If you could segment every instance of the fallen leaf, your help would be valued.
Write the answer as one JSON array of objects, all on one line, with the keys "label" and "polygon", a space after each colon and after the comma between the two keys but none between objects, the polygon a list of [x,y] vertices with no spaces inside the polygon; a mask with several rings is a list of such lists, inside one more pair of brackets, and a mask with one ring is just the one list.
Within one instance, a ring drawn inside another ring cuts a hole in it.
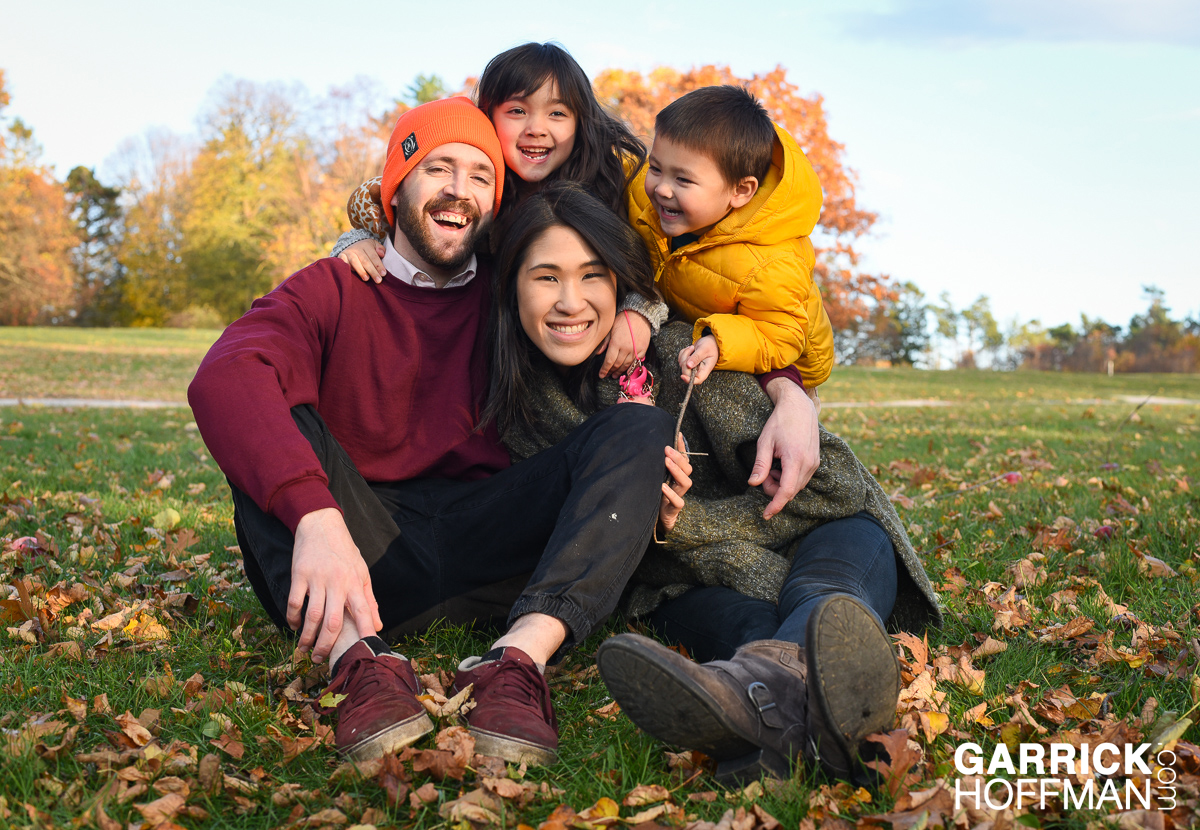
[{"label": "fallen leaf", "polygon": [[167,507],[152,517],[151,522],[152,526],[164,532],[172,529],[178,525],[182,518],[179,512],[173,508]]},{"label": "fallen leaf", "polygon": [[875,770],[882,776],[885,789],[895,798],[910,784],[920,780],[920,774],[911,770],[920,762],[922,754],[918,748],[914,749],[910,744],[907,730],[898,729],[887,733],[877,733],[867,736],[867,740],[880,744],[887,754],[887,759],[866,762],[868,767]]},{"label": "fallen leaf", "polygon": [[135,809],[140,812],[148,825],[156,827],[172,819],[185,806],[186,798],[178,793],[168,793],[160,798],[146,804],[134,805]]},{"label": "fallen leaf", "polygon": [[626,795],[622,802],[626,806],[636,807],[651,804],[668,799],[671,792],[661,785],[638,785]]},{"label": "fallen leaf", "polygon": [[507,778],[485,777],[480,780],[486,789],[503,798],[512,799],[516,799],[522,797],[527,792],[524,786],[514,780]]},{"label": "fallen leaf", "polygon": [[127,710],[124,714],[116,716],[115,720],[125,735],[133,742],[134,746],[144,746],[153,739],[153,735]]},{"label": "fallen leaf", "polygon": [[982,643],[971,652],[971,656],[977,658],[992,656],[1007,650],[1007,645],[1006,643],[987,636],[983,643]]}]

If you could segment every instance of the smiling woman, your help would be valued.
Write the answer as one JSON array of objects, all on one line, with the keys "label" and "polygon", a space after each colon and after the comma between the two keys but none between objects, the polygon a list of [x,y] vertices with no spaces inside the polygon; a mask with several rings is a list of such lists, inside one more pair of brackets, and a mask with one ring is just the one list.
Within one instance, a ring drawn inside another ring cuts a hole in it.
[{"label": "smiling woman", "polygon": [[551,226],[529,246],[517,276],[516,291],[521,323],[532,342],[553,364],[564,368],[579,365],[597,351],[611,330],[615,316],[617,285],[615,277],[598,255],[577,232],[566,226]]},{"label": "smiling woman", "polygon": [[[674,484],[662,484],[657,545],[650,546],[624,592],[623,609],[709,663],[700,666],[648,638],[626,633],[606,640],[597,653],[598,666],[612,696],[639,727],[669,743],[703,752],[718,761],[717,775],[726,782],[768,774],[787,777],[801,756],[843,779],[857,774],[859,742],[891,723],[899,689],[899,671],[883,622],[916,631],[940,619],[936,595],[887,495],[841,440],[820,431],[820,467],[806,485],[768,524],[762,517],[769,495],[748,483],[755,449],[773,408],[757,379],[746,373],[723,370],[693,389],[672,373],[663,373],[656,403],[671,414],[686,406],[680,432],[697,457],[666,449],[666,467]],[[495,418],[512,459],[528,464],[593,418],[619,408],[616,380],[599,378],[596,367],[624,291],[653,292],[653,272],[635,231],[577,184],[554,183],[517,206],[498,255],[493,312],[493,358],[487,419]],[[691,339],[691,327],[684,322],[664,328],[654,340],[663,354],[677,354]]]},{"label": "smiling woman", "polygon": [[[555,182],[521,206],[507,230],[495,262],[497,310],[493,320],[493,366],[485,421],[495,419],[502,432],[516,423],[536,423],[536,415],[526,388],[534,360],[542,355],[559,370],[574,401],[584,410],[595,410],[599,369],[620,301],[630,292],[657,298],[649,257],[632,228],[580,185],[570,182]],[[646,357],[648,342],[636,343],[638,357]]]}]

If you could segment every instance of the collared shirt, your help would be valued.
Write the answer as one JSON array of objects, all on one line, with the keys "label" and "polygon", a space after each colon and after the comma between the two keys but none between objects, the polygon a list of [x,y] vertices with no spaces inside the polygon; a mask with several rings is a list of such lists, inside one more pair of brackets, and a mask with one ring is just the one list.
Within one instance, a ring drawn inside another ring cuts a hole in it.
[{"label": "collared shirt", "polygon": [[[427,274],[419,269],[397,252],[390,237],[385,237],[385,252],[382,263],[387,273],[412,286],[424,288],[438,288],[437,283]],[[477,269],[477,260],[474,253],[467,263],[465,270],[448,281],[442,288],[452,288],[466,285],[475,277]]]}]

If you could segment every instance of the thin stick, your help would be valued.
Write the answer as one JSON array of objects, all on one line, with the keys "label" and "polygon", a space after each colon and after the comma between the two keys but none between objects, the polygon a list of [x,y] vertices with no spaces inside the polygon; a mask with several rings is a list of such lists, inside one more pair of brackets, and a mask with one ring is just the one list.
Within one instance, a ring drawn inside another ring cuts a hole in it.
[{"label": "thin stick", "polygon": [[687,390],[679,411],[674,433],[674,437],[672,446],[675,447],[678,445],[682,423],[685,411],[688,404],[695,384],[697,367],[693,367],[691,372]]},{"label": "thin stick", "polygon": [[1114,429],[1114,433],[1120,430],[1126,423],[1130,422],[1135,414],[1143,407],[1156,395],[1164,389],[1159,387],[1134,408],[1134,410]]}]

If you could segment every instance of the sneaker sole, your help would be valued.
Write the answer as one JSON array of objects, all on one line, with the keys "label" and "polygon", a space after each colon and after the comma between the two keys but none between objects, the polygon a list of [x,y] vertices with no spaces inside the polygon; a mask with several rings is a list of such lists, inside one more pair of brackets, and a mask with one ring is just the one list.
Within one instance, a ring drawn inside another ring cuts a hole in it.
[{"label": "sneaker sole", "polygon": [[341,751],[342,756],[350,760],[358,762],[376,759],[400,749],[413,743],[434,730],[434,725],[427,714],[421,713],[391,726],[387,729],[370,736]]},{"label": "sneaker sole", "polygon": [[696,749],[719,761],[742,758],[758,750],[758,746],[743,736],[728,717],[723,708],[691,674],[698,665],[648,638],[632,634],[623,634],[605,640],[598,649],[596,657],[599,671],[610,693],[633,723],[645,732],[664,742],[688,749]]},{"label": "sneaker sole", "polygon": [[[836,595],[818,608],[809,623],[806,640],[809,669],[808,681],[809,705],[816,706],[827,723],[833,724],[841,740],[838,748],[853,762],[857,755],[858,744],[869,734],[885,730],[894,719],[900,687],[899,667],[888,636],[873,614],[856,598]],[[837,770],[847,775],[851,770]]]},{"label": "sneaker sole", "polygon": [[499,757],[508,762],[517,764],[524,763],[529,766],[548,766],[557,763],[558,757],[556,750],[511,737],[469,727],[468,731],[475,739],[475,753],[479,755]]}]

